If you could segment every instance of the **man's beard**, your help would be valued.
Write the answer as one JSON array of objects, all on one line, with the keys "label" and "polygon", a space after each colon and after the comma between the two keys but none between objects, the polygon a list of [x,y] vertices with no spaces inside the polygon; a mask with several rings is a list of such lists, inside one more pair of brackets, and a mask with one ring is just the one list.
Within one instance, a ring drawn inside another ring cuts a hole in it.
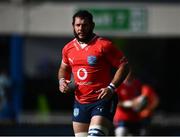
[{"label": "man's beard", "polygon": [[92,38],[93,36],[93,32],[91,32],[91,31],[87,33],[85,37],[81,38],[80,39],[78,35],[74,30],[74,35],[77,40],[84,43],[88,43]]}]

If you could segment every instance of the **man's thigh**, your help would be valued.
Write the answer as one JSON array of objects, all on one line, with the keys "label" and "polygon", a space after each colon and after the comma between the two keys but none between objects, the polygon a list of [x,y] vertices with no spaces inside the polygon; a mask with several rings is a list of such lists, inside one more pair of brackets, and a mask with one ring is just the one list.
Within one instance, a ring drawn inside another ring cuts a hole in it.
[{"label": "man's thigh", "polygon": [[88,123],[74,122],[73,123],[73,128],[75,135],[80,134],[84,135],[88,133],[89,125]]}]

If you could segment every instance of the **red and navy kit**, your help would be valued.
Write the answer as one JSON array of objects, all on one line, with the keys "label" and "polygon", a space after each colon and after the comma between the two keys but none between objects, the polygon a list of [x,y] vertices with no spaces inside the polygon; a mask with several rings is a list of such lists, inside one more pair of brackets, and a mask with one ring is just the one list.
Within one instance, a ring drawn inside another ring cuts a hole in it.
[{"label": "red and navy kit", "polygon": [[96,36],[84,47],[82,47],[79,42],[75,39],[74,39],[66,45],[65,46],[62,53],[63,55],[63,63],[70,66],[72,68],[72,72],[74,77],[75,83],[77,87],[75,91],[75,97],[78,102],[84,104],[97,101],[97,98],[100,93],[95,92],[100,89],[108,86],[112,79],[111,72],[111,70],[112,66],[116,68],[117,68],[123,63],[127,63],[127,59],[126,59],[121,51],[117,50],[117,48],[113,45],[111,41],[107,40],[107,39]]},{"label": "red and navy kit", "polygon": [[[131,100],[140,95],[144,95],[146,96],[148,100],[148,103],[146,107],[147,109],[148,107],[154,100],[153,101],[155,94],[156,96],[155,92],[149,85],[143,84],[137,79],[134,79],[132,83],[128,84],[129,83],[123,83],[118,87],[117,91],[118,97],[120,101],[124,101]],[[126,109],[122,107],[117,107],[116,112],[114,118],[114,122],[117,123],[120,121],[129,121],[136,122],[144,118],[139,114],[142,114],[131,109]],[[147,114],[149,115],[145,117],[148,117],[152,114]]]},{"label": "red and navy kit", "polygon": [[[124,101],[133,99],[138,96],[141,95],[141,85],[140,81],[136,80],[133,81],[133,82],[129,84],[127,83],[123,83],[118,87],[117,91],[118,97],[120,101]],[[122,107],[117,107],[116,112],[114,118],[115,123],[121,121],[139,121],[139,117],[138,113],[131,109],[126,109]]]}]

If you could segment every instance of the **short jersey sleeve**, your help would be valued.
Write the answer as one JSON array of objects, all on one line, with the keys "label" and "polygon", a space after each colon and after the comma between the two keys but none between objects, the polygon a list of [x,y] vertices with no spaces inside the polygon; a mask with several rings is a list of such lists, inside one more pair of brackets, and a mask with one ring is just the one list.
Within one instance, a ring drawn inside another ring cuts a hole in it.
[{"label": "short jersey sleeve", "polygon": [[62,62],[66,64],[67,65],[69,65],[68,55],[66,47],[64,47],[62,51]]},{"label": "short jersey sleeve", "polygon": [[118,68],[121,64],[126,63],[128,63],[127,59],[124,55],[122,51],[119,50],[116,46],[111,43],[113,42],[108,41],[107,42],[103,44],[103,51],[106,58],[108,62],[112,64],[112,66]]}]

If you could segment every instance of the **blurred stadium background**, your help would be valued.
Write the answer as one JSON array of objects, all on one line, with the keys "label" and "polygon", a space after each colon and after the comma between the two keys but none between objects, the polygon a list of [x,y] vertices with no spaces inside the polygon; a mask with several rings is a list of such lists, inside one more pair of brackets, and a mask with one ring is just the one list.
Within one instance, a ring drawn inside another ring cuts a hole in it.
[{"label": "blurred stadium background", "polygon": [[179,107],[180,101],[180,60],[179,47],[180,39],[180,0],[122,0],[92,0],[90,1],[84,0],[2,0],[0,2],[0,68],[5,69],[11,82],[10,86],[7,90],[6,95],[7,100],[5,108],[1,109],[0,114],[0,135],[57,135],[68,136],[73,135],[71,124],[71,116],[73,97],[73,93],[66,95],[59,93],[58,88],[57,73],[61,58],[61,50],[66,43],[73,37],[71,23],[73,13],[79,9],[88,9],[93,13],[96,24],[95,33],[108,37],[114,41],[125,53],[137,74],[143,78],[147,82],[154,86],[160,99],[160,103],[152,120],[151,131],[151,135],[180,135],[180,111]]}]

